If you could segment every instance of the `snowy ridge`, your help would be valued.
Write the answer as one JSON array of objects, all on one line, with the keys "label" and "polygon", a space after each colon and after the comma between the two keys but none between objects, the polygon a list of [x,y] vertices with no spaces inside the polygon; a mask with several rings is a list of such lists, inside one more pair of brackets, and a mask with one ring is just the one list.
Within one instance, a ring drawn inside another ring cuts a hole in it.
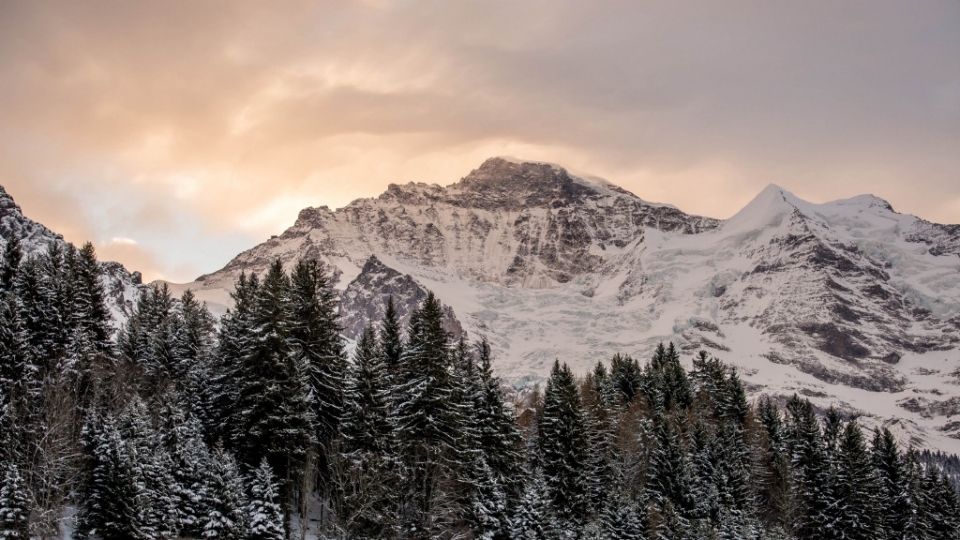
[{"label": "snowy ridge", "polygon": [[278,237],[237,256],[227,267],[192,284],[202,298],[223,298],[240,271],[261,272],[276,256],[289,263],[300,257],[318,257],[334,267],[340,290],[351,289],[350,299],[362,298],[367,311],[387,298],[361,271],[371,255],[397,275],[407,275],[451,307],[470,338],[486,337],[495,349],[497,371],[516,384],[541,381],[557,357],[582,374],[617,351],[645,359],[659,341],[674,341],[689,358],[701,347],[739,368],[754,395],[801,393],[823,408],[832,404],[862,417],[867,426],[890,424],[908,443],[960,453],[960,423],[950,421],[960,406],[960,227],[939,225],[895,212],[886,201],[868,195],[822,204],[807,203],[778,186],[768,186],[747,206],[725,222],[687,215],[672,207],[647,203],[623,189],[573,176],[557,165],[493,158],[456,184],[445,187],[421,184],[393,185],[377,199],[361,199],[333,212],[326,207],[305,209],[291,228]]}]

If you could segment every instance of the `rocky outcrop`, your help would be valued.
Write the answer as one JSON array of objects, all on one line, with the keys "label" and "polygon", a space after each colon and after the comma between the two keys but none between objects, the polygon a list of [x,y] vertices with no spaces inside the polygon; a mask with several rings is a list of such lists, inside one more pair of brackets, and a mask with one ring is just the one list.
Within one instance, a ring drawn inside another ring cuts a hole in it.
[{"label": "rocky outcrop", "polygon": [[[357,339],[367,326],[372,325],[376,328],[383,319],[388,299],[392,297],[402,327],[406,327],[413,311],[418,309],[427,295],[427,290],[409,275],[401,273],[387,266],[372,255],[364,265],[362,271],[346,288],[341,295],[340,310],[340,323],[343,329],[343,335],[351,339]],[[456,340],[465,335],[461,324],[450,306],[444,305],[443,328]]]}]

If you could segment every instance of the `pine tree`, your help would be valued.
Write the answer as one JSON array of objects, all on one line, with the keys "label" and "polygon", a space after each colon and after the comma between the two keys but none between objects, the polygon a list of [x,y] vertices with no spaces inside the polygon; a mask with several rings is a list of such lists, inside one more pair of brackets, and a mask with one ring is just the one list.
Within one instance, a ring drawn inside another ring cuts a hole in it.
[{"label": "pine tree", "polygon": [[633,501],[622,491],[617,491],[612,496],[608,497],[599,515],[600,530],[604,539],[613,540],[644,540],[648,538],[645,522],[641,517],[641,511]]},{"label": "pine tree", "polygon": [[589,487],[587,483],[586,473],[588,444],[583,411],[575,380],[569,367],[565,364],[561,367],[558,361],[553,366],[544,396],[543,414],[538,420],[538,438],[544,475],[554,510],[561,520],[576,526],[584,525],[589,513]]},{"label": "pine tree", "polygon": [[462,412],[454,398],[456,383],[452,376],[453,368],[448,336],[442,326],[443,313],[439,302],[432,293],[428,293],[423,305],[411,315],[408,340],[401,359],[398,381],[394,388],[398,401],[396,405],[396,423],[404,438],[402,442],[404,458],[408,471],[408,488],[411,492],[413,508],[413,528],[441,526],[437,521],[427,522],[432,518],[448,519],[433,512],[435,503],[447,499],[452,495],[449,491],[461,460],[458,450],[462,427]]},{"label": "pine tree", "polygon": [[389,375],[392,377],[396,375],[400,368],[400,363],[403,352],[402,332],[398,318],[393,297],[389,295],[383,319],[381,325],[379,334],[380,338],[379,348],[384,358]]},{"label": "pine tree", "polygon": [[3,480],[0,490],[0,540],[30,540],[29,529],[30,501],[25,483],[16,465],[8,461],[4,461],[2,470]]},{"label": "pine tree", "polygon": [[692,516],[695,510],[694,489],[694,473],[689,455],[685,447],[681,430],[675,425],[675,421],[661,413],[653,418],[655,446],[651,451],[651,456],[646,475],[646,488],[651,500],[666,512],[667,506],[680,517],[687,518]]},{"label": "pine tree", "polygon": [[81,487],[81,504],[78,509],[75,537],[83,539],[94,536],[103,540],[136,540],[149,538],[151,534],[146,513],[148,503],[143,485],[138,482],[136,471],[136,456],[131,444],[124,441],[115,419],[108,416],[101,419],[93,418],[85,424],[83,445],[87,466],[86,478]]},{"label": "pine tree", "polygon": [[299,260],[292,273],[290,283],[290,323],[288,339],[292,352],[309,371],[313,400],[312,405],[316,428],[316,439],[324,443],[332,438],[338,430],[343,408],[343,394],[347,368],[346,358],[337,318],[337,303],[335,293],[329,286],[325,267],[317,259]]},{"label": "pine tree", "polygon": [[637,396],[641,391],[644,385],[643,374],[638,362],[629,356],[622,356],[618,353],[612,358],[609,379],[609,385],[618,396],[620,401],[627,405],[633,403]]},{"label": "pine tree", "polygon": [[839,515],[837,529],[842,532],[843,538],[868,540],[880,537],[881,529],[880,503],[877,499],[879,485],[862,431],[855,421],[847,423],[840,438],[838,446],[839,460],[837,490],[838,488]]},{"label": "pine tree", "polygon": [[835,482],[831,475],[830,462],[823,441],[823,435],[811,404],[795,395],[788,402],[787,409],[790,414],[789,438],[792,455],[792,464],[800,484],[800,491],[802,507],[796,526],[797,534],[803,537],[818,538],[831,538],[832,531],[836,530],[836,503]]},{"label": "pine tree", "polygon": [[284,520],[279,499],[278,487],[269,463],[264,459],[254,473],[250,486],[250,498],[246,513],[249,520],[249,534],[245,537],[249,540],[284,540]]},{"label": "pine tree", "polygon": [[390,399],[386,368],[373,329],[368,327],[364,331],[358,341],[353,364],[349,370],[344,398],[344,412],[341,424],[341,453],[339,467],[334,468],[333,484],[339,486],[335,493],[339,498],[337,513],[343,527],[352,536],[360,538],[375,538],[384,536],[395,521],[396,495],[398,476],[395,454],[398,440],[390,408]]},{"label": "pine tree", "polygon": [[248,503],[242,479],[236,461],[231,454],[219,448],[214,451],[203,497],[211,503],[203,520],[203,537],[223,540],[245,540],[249,529],[247,519]]},{"label": "pine tree", "polygon": [[552,508],[546,485],[542,472],[538,469],[527,475],[528,479],[525,485],[521,499],[511,523],[511,537],[518,540],[559,540],[561,536]]}]

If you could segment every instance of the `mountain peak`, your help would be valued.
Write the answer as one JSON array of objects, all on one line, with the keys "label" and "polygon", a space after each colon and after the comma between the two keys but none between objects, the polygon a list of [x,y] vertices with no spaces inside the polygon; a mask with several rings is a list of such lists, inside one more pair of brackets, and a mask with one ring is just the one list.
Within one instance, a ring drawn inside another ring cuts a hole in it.
[{"label": "mountain peak", "polygon": [[493,201],[507,208],[539,206],[545,203],[552,206],[561,205],[578,200],[610,196],[624,196],[639,200],[635,195],[602,179],[574,175],[562,166],[552,163],[526,160],[505,156],[489,158],[457,183],[450,186],[472,202]]}]

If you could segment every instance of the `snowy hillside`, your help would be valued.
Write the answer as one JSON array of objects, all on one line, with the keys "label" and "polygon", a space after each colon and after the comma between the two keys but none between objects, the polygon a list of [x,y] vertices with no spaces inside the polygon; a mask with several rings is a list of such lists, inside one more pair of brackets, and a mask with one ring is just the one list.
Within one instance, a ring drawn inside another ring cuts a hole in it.
[{"label": "snowy hillside", "polygon": [[[21,209],[10,195],[0,185],[0,250],[6,245],[9,239],[15,236],[19,239],[24,257],[43,254],[51,244],[68,245],[62,235],[53,232],[43,225],[24,216]],[[102,282],[108,297],[107,302],[117,326],[126,318],[133,306],[142,284],[140,272],[131,272],[117,262],[101,262],[100,265],[103,270]]]},{"label": "snowy hillside", "polygon": [[[934,224],[895,212],[885,201],[868,195],[819,205],[800,200],[777,186],[769,186],[739,213],[724,222],[688,215],[673,207],[649,203],[607,182],[577,178],[558,166],[494,158],[452,186],[393,185],[379,198],[358,200],[342,209],[309,208],[281,235],[238,256],[222,270],[189,285],[224,309],[228,290],[241,270],[260,273],[276,256],[289,263],[299,257],[319,257],[336,268],[337,288],[355,291],[370,277],[360,275],[371,254],[400,275],[407,275],[450,305],[470,337],[486,336],[494,346],[498,371],[517,384],[542,380],[557,357],[581,373],[618,352],[646,358],[658,341],[672,340],[690,356],[701,347],[740,368],[753,393],[789,394],[797,391],[821,406],[834,404],[866,416],[865,424],[890,423],[915,444],[960,452],[960,424],[950,419],[960,411],[960,227]],[[369,290],[362,296],[372,303],[386,301],[382,291]]]}]

